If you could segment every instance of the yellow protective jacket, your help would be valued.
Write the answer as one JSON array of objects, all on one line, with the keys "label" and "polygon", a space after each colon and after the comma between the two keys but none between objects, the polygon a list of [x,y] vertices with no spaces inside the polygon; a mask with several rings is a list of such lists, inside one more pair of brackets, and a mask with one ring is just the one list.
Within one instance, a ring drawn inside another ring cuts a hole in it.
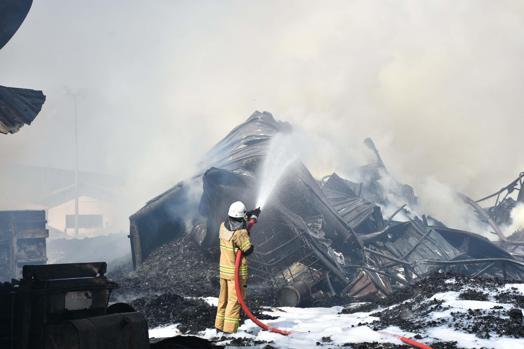
[{"label": "yellow protective jacket", "polygon": [[[236,253],[240,248],[244,253],[252,247],[247,229],[240,229],[232,231],[228,230],[222,222],[219,230],[220,250],[220,278],[227,280],[234,280],[234,274]],[[241,279],[247,279],[248,273],[247,260],[244,254],[241,264],[239,272]]]}]

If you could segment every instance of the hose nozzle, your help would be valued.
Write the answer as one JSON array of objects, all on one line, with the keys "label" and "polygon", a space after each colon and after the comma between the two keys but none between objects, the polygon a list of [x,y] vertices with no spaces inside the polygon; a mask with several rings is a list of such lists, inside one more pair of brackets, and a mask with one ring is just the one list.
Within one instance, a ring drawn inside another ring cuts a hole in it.
[{"label": "hose nozzle", "polygon": [[260,216],[261,210],[261,208],[259,207],[256,208],[250,211],[247,211],[246,214],[249,220],[254,219],[257,221],[259,216]]}]

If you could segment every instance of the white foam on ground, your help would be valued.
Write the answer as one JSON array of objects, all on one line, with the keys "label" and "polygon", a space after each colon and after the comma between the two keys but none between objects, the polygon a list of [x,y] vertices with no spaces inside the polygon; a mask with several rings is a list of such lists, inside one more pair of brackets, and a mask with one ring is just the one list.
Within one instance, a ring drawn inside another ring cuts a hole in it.
[{"label": "white foam on ground", "polygon": [[470,309],[474,310],[478,309],[483,310],[487,310],[500,305],[504,306],[506,304],[502,304],[490,301],[464,300],[458,298],[460,292],[449,291],[449,292],[438,293],[431,297],[430,300],[434,299],[444,301],[443,306],[449,306],[457,310],[466,310]]},{"label": "white foam on ground", "polygon": [[524,283],[522,284],[505,284],[503,288],[501,288],[505,291],[509,291],[512,289],[516,289],[520,294],[524,295]]},{"label": "white foam on ground", "polygon": [[[378,310],[368,312],[359,312],[351,314],[338,314],[344,307],[337,306],[328,308],[294,308],[288,307],[267,309],[264,313],[279,318],[272,320],[262,320],[268,325],[281,329],[291,331],[292,335],[286,337],[278,334],[260,330],[251,320],[246,320],[240,327],[237,333],[224,336],[228,338],[250,338],[254,340],[270,342],[273,347],[280,348],[305,348],[316,347],[316,342],[322,342],[322,337],[330,337],[331,342],[323,344],[340,345],[351,343],[374,342],[401,344],[400,340],[393,336],[373,330],[369,324],[379,318],[370,315]],[[513,348],[524,348],[524,339],[520,338],[500,337],[495,336],[489,339],[478,338],[474,335],[444,325],[423,330],[419,333],[423,338],[419,341],[429,344],[434,341],[456,341],[458,347],[471,348],[491,348],[498,349]],[[427,300],[435,299],[442,300],[444,307],[450,307],[450,309],[430,314],[431,318],[449,318],[451,312],[465,312],[469,309],[479,309],[486,310],[496,306],[501,306],[508,311],[513,305],[497,303],[490,301],[478,301],[462,300],[458,298],[460,292],[449,291],[436,294]],[[175,324],[151,329],[149,333],[150,337],[168,337],[180,334]],[[412,338],[417,334],[404,331],[397,327],[387,327],[383,332]],[[201,338],[216,339],[218,333],[213,329],[208,329],[198,334]],[[524,295],[524,284],[506,284],[499,289],[505,291],[515,288]],[[204,300],[211,304],[218,300],[214,297],[205,297]],[[478,289],[488,294],[488,290]],[[219,344],[228,344],[227,340]]]},{"label": "white foam on ground", "polygon": [[149,334],[149,338],[164,338],[176,336],[181,334],[181,333],[178,329],[178,324],[172,324],[170,325],[157,327],[149,330],[148,332]]},{"label": "white foam on ground", "polygon": [[477,337],[473,334],[466,333],[457,331],[444,326],[430,329],[426,331],[428,335],[440,341],[456,341],[459,347],[468,348],[480,348],[507,349],[511,349],[524,348],[524,339],[511,338],[507,337],[499,337],[491,339],[482,339]]},{"label": "white foam on ground", "polygon": [[[232,338],[250,338],[260,341],[274,342],[271,345],[280,348],[308,348],[322,341],[322,337],[331,337],[331,344],[336,344],[370,342],[385,342],[402,344],[397,338],[372,330],[367,324],[378,319],[368,313],[338,314],[343,307],[337,307],[327,308],[296,308],[286,307],[265,311],[265,314],[279,317],[278,319],[262,321],[270,326],[285,330],[290,330],[293,334],[286,336],[261,330],[258,326],[250,320],[246,320],[240,327],[238,333],[228,336]],[[396,327],[390,327],[384,331],[408,336],[413,334],[404,332]],[[215,330],[208,329],[202,333],[203,337],[210,339],[217,336]]]}]

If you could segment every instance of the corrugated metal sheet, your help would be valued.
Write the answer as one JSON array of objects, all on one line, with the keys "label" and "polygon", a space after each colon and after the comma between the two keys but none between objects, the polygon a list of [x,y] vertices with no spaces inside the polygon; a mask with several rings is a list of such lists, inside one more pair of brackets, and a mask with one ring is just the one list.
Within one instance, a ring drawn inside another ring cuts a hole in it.
[{"label": "corrugated metal sheet", "polygon": [[27,89],[15,88],[0,86],[0,133],[4,133],[4,134],[17,132],[22,126],[31,124],[41,110],[43,104],[46,98],[42,91]]},{"label": "corrugated metal sheet", "polygon": [[[326,179],[325,179],[322,186],[322,190],[328,199],[330,203],[337,212],[351,228],[356,230],[360,233],[369,233],[377,231],[383,228],[384,224],[381,212],[379,207],[373,203],[357,195],[359,185],[350,181],[344,179],[334,173]],[[360,229],[358,229],[363,223],[367,223]]]}]

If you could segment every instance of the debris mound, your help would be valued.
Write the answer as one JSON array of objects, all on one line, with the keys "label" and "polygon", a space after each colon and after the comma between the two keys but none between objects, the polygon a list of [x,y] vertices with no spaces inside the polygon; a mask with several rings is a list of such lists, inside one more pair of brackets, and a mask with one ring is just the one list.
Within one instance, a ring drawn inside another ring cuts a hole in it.
[{"label": "debris mound", "polygon": [[206,349],[225,348],[222,346],[216,345],[208,340],[193,336],[176,336],[169,338],[161,339],[155,340],[157,339],[152,340],[150,348],[153,349]]},{"label": "debris mound", "polygon": [[170,293],[166,293],[158,296],[149,296],[136,299],[131,304],[134,308],[143,313],[148,321],[149,327],[155,327],[168,324],[179,324],[178,329],[184,333],[196,333],[212,327],[213,329],[216,311],[216,307],[211,306],[201,299],[196,298],[192,299],[182,297],[178,295]]},{"label": "debris mound", "polygon": [[472,289],[468,289],[464,291],[459,295],[460,300],[461,299],[468,300],[474,300],[487,301],[488,299],[488,294],[484,292]]},{"label": "debris mound", "polygon": [[218,261],[207,257],[206,252],[192,240],[191,236],[187,235],[178,240],[169,242],[157,248],[149,257],[136,271],[129,273],[122,273],[115,271],[110,275],[121,287],[113,293],[115,298],[132,298],[137,296],[154,295],[165,293],[191,297],[217,296],[219,287],[218,271]]}]

